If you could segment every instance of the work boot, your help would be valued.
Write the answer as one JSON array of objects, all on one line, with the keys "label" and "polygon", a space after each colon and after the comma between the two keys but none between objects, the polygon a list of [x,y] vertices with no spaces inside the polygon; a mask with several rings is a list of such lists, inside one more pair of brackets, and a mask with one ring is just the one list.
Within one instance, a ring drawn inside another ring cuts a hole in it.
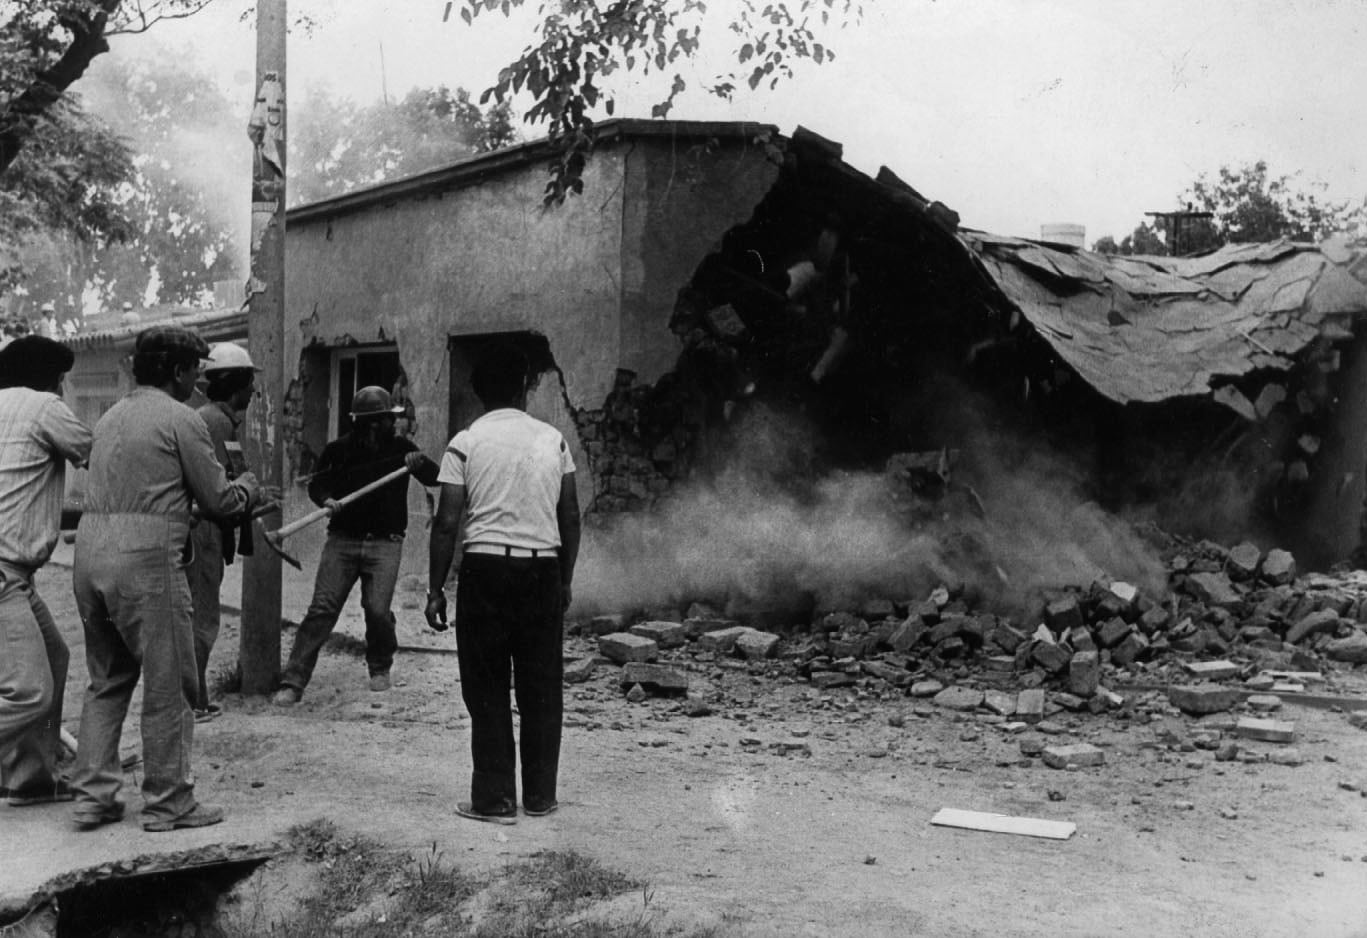
[{"label": "work boot", "polygon": [[197,804],[192,810],[176,818],[147,821],[143,822],[143,830],[149,832],[168,832],[176,830],[204,827],[220,823],[224,818],[224,810],[220,807]]},{"label": "work boot", "polygon": [[388,671],[371,675],[369,679],[369,689],[373,692],[381,692],[391,690],[391,680]]},{"label": "work boot", "polygon": [[93,830],[103,825],[120,822],[125,814],[125,804],[119,800],[104,806],[95,803],[83,802],[76,807],[72,816],[75,828],[79,831],[88,831]]},{"label": "work boot", "polygon": [[301,700],[301,694],[298,689],[288,686],[283,686],[272,696],[272,703],[279,706],[292,706]]}]

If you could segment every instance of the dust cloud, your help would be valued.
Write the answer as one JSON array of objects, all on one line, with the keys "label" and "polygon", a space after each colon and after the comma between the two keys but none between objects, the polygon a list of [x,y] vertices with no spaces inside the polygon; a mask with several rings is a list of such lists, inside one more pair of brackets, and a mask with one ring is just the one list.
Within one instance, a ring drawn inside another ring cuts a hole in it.
[{"label": "dust cloud", "polygon": [[1083,475],[1061,458],[1000,435],[983,435],[967,447],[961,484],[935,501],[917,499],[891,474],[875,472],[830,472],[815,478],[793,478],[792,470],[805,468],[813,449],[804,430],[762,411],[734,433],[736,449],[728,468],[710,482],[689,484],[650,513],[617,515],[587,530],[576,582],[576,615],[682,610],[689,602],[704,601],[731,614],[765,613],[774,625],[801,625],[820,612],[858,608],[867,599],[919,600],[940,584],[963,590],[973,605],[1022,618],[1039,614],[1044,590],[1118,579],[1132,583],[1151,595],[1160,595],[1167,575],[1155,548],[1128,523],[1085,497]]}]

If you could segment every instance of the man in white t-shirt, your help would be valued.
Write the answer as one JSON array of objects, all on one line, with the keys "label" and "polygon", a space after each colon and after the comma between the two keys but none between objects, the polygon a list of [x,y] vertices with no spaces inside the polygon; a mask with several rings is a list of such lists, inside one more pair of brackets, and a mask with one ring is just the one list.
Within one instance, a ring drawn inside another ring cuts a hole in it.
[{"label": "man in white t-shirt", "polygon": [[[501,345],[490,348],[473,369],[472,386],[487,411],[447,445],[438,479],[442,490],[430,542],[430,576],[426,618],[432,629],[447,629],[445,586],[462,525],[464,530],[455,621],[463,699],[471,715],[472,780],[470,801],[458,803],[457,814],[476,820],[512,824],[517,814],[516,757],[520,750],[523,805],[528,816],[543,816],[555,810],[563,702],[562,632],[581,535],[573,461],[563,436],[555,428],[524,413],[529,364],[515,347]],[[515,745],[509,695],[513,677],[522,733]]]}]

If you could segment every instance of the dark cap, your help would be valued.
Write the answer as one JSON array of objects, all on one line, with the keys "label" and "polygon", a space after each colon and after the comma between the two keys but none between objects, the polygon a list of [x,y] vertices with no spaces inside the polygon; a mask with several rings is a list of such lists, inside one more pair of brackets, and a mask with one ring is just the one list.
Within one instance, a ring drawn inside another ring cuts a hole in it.
[{"label": "dark cap", "polygon": [[207,343],[195,333],[182,327],[167,325],[156,325],[148,328],[139,333],[135,341],[134,351],[135,355],[186,352],[205,359],[209,356],[210,349]]}]

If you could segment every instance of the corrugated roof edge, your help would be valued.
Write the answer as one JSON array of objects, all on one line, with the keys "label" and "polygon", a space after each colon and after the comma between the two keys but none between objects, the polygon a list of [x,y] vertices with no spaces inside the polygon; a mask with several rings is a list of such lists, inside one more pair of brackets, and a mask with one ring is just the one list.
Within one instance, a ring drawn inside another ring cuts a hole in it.
[{"label": "corrugated roof edge", "polygon": [[[510,147],[469,157],[437,169],[290,208],[285,216],[287,226],[329,219],[376,205],[439,190],[445,190],[473,184],[490,175],[550,156],[552,147],[548,138],[544,137]],[[598,144],[634,137],[702,137],[747,138],[762,132],[778,134],[776,125],[745,121],[694,121],[615,118],[597,124]]]},{"label": "corrugated roof edge", "polygon": [[143,330],[154,325],[175,325],[197,330],[208,341],[239,333],[246,335],[247,315],[246,309],[214,309],[183,316],[170,317],[97,331],[82,333],[62,341],[74,350],[117,344],[124,339],[130,340]]}]

